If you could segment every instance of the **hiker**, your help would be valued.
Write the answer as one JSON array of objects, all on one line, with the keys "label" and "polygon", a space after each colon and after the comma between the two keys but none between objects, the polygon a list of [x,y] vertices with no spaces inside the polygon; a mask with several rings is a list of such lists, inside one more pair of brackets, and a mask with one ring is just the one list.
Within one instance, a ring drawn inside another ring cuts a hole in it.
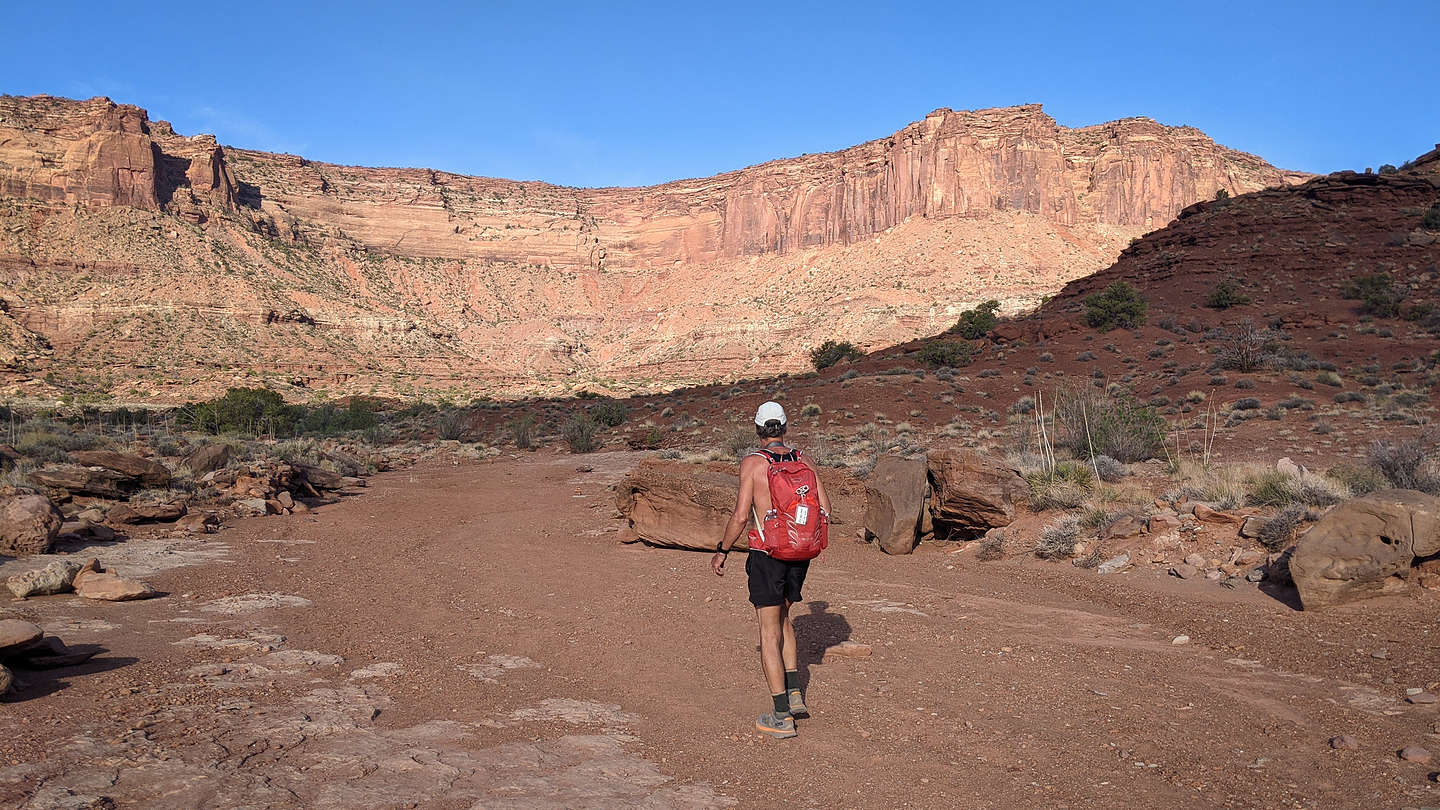
[{"label": "hiker", "polygon": [[818,555],[827,542],[830,503],[814,465],[797,450],[783,443],[788,420],[782,406],[772,400],[760,405],[754,420],[762,448],[745,456],[741,461],[739,494],[735,508],[712,557],[712,570],[723,577],[728,553],[749,524],[749,553],[746,562],[750,599],[755,608],[759,625],[762,669],[773,700],[773,711],[757,717],[757,729],[778,738],[796,737],[795,716],[809,716],[800,686],[796,638],[790,615],[790,606],[802,600],[801,590],[811,559]]}]

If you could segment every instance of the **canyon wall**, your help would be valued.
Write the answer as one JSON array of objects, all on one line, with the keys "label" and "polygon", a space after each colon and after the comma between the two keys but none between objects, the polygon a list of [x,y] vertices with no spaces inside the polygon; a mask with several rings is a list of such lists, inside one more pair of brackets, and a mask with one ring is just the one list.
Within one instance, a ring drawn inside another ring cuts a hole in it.
[{"label": "canyon wall", "polygon": [[[648,388],[804,367],[808,348],[833,337],[873,348],[941,330],[966,306],[991,297],[1018,308],[1110,263],[1130,238],[1167,223],[1181,208],[1223,189],[1236,194],[1303,179],[1213,142],[1197,130],[1137,118],[1077,129],[1062,128],[1036,105],[969,112],[938,110],[891,136],[843,150],[775,161],[712,177],[639,188],[582,189],[451,174],[435,170],[346,167],[219,145],[209,136],[182,137],[137,107],[95,100],[0,97],[0,299],[12,391],[33,390],[40,374],[142,399],[174,399],[259,377],[275,385],[408,395],[436,391],[521,395],[594,388],[619,391]],[[185,365],[184,386],[169,378]]]}]

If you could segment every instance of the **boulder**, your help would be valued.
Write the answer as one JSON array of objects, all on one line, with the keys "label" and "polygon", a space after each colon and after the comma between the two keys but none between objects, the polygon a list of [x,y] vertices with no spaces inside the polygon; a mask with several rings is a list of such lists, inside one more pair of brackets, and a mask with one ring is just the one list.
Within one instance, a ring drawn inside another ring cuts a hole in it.
[{"label": "boulder", "polygon": [[138,488],[137,480],[109,470],[71,465],[61,465],[32,472],[28,479],[39,486],[68,495],[87,495],[104,498],[122,499]]},{"label": "boulder", "polygon": [[1122,514],[1109,522],[1101,530],[1100,535],[1101,539],[1109,540],[1114,539],[1126,539],[1138,536],[1145,533],[1146,524],[1139,515],[1129,514]]},{"label": "boulder", "polygon": [[217,531],[220,524],[219,516],[212,512],[204,512],[202,513],[190,513],[179,519],[176,523],[176,529],[194,533],[213,533]]},{"label": "boulder", "polygon": [[169,522],[177,520],[186,514],[187,508],[183,501],[174,503],[133,505],[124,503],[115,505],[107,513],[107,521],[113,524],[129,525],[154,522]]},{"label": "boulder", "polygon": [[75,579],[75,590],[78,595],[85,598],[104,601],[129,601],[154,597],[158,594],[147,584],[141,581],[122,578],[112,572],[96,572],[84,569]]},{"label": "boulder", "polygon": [[64,522],[63,515],[45,496],[31,494],[0,496],[0,554],[21,556],[50,552]]},{"label": "boulder", "polygon": [[876,541],[884,552],[890,554],[910,554],[918,542],[921,519],[928,490],[928,471],[926,462],[886,456],[878,460],[873,470],[866,480],[865,505],[863,524],[867,539]]},{"label": "boulder", "polygon": [[928,474],[932,491],[930,509],[937,536],[942,538],[971,539],[982,535],[990,529],[1009,525],[1015,518],[1017,507],[1028,500],[1028,487],[1017,470],[967,450],[948,450],[932,453],[928,458]]},{"label": "boulder", "polygon": [[44,634],[42,629],[36,624],[18,619],[2,619],[0,623],[0,657],[6,656],[18,650],[25,648],[39,640]]},{"label": "boulder", "polygon": [[49,564],[42,568],[28,571],[8,577],[7,586],[17,598],[27,598],[33,596],[54,594],[67,592],[73,589],[72,582],[81,569],[81,563],[67,560],[60,560]]},{"label": "boulder", "polygon": [[[735,504],[739,484],[738,475],[676,462],[651,459],[642,462],[616,486],[616,507],[627,521],[633,538],[655,545],[689,549],[713,551],[729,519]],[[748,549],[747,537],[743,533],[735,548],[742,550]]]},{"label": "boulder", "polygon": [[0,695],[8,693],[14,684],[14,677],[12,671],[3,665],[0,665]]},{"label": "boulder", "polygon": [[301,464],[294,464],[294,468],[301,476],[305,482],[316,489],[327,490],[336,490],[346,487],[347,478],[337,473],[317,467]]},{"label": "boulder", "polygon": [[127,477],[146,487],[162,488],[169,486],[172,477],[170,471],[162,464],[154,460],[107,450],[84,450],[72,452],[72,456],[80,464],[87,467],[99,467]]},{"label": "boulder", "polygon": [[190,470],[195,476],[201,476],[221,469],[227,466],[234,457],[234,450],[230,445],[219,443],[202,445],[191,452],[183,459],[182,464]]},{"label": "boulder", "polygon": [[1355,599],[1404,591],[1414,559],[1440,553],[1440,499],[1412,490],[1389,490],[1374,492],[1335,507],[1305,533],[1295,548],[1289,568],[1304,608],[1309,609],[1347,602]]},{"label": "boulder", "polygon": [[91,659],[99,652],[100,648],[94,645],[86,645],[93,649],[82,650],[66,646],[63,641],[53,636],[47,636],[17,655],[23,668],[35,670],[60,668],[79,665]]}]

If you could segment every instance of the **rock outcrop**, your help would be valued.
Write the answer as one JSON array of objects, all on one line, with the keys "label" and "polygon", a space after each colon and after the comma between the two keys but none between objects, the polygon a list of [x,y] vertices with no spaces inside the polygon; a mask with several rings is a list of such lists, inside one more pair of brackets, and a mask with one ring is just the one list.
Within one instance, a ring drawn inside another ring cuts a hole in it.
[{"label": "rock outcrop", "polygon": [[1302,536],[1289,562],[1289,570],[1305,609],[1324,607],[1362,598],[1405,591],[1414,560],[1440,554],[1440,498],[1409,490],[1384,490],[1348,501],[1334,508]]},{"label": "rock outcrop", "polygon": [[932,493],[929,507],[937,536],[943,539],[975,539],[991,529],[1007,526],[1015,519],[1017,507],[1027,502],[1028,488],[1018,471],[968,450],[952,450],[933,453],[928,457],[928,470]]},{"label": "rock outcrop", "polygon": [[[995,297],[1014,310],[1111,261],[1127,241],[1223,188],[1235,194],[1295,180],[1257,158],[1221,147],[1196,130],[1135,118],[1077,130],[1061,127],[1037,106],[971,111],[938,110],[891,136],[835,152],[779,160],[712,177],[639,188],[579,189],[410,169],[355,168],[221,146],[208,136],[182,137],[138,108],[107,101],[0,97],[0,194],[15,205],[0,212],[1,364],[27,367],[51,356],[77,368],[117,374],[163,361],[196,360],[202,379],[151,396],[181,401],[222,390],[237,365],[287,375],[297,383],[384,394],[419,385],[509,394],[572,391],[580,387],[647,388],[746,374],[760,355],[780,370],[804,368],[809,348],[827,339],[849,339],[869,348],[898,343],[945,329],[969,304]],[[148,340],[143,326],[159,319],[183,342]],[[144,297],[134,295],[136,276],[151,279]]]}]

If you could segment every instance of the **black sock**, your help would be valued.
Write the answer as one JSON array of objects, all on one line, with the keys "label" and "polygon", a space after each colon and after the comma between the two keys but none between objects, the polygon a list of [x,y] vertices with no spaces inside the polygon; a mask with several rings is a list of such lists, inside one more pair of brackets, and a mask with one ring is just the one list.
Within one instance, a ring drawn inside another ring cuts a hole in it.
[{"label": "black sock", "polygon": [[785,685],[787,690],[797,690],[801,688],[800,680],[798,670],[785,670]]},{"label": "black sock", "polygon": [[774,706],[774,712],[777,717],[783,717],[789,715],[790,710],[789,705],[788,692],[780,692],[782,693],[772,695]]}]

